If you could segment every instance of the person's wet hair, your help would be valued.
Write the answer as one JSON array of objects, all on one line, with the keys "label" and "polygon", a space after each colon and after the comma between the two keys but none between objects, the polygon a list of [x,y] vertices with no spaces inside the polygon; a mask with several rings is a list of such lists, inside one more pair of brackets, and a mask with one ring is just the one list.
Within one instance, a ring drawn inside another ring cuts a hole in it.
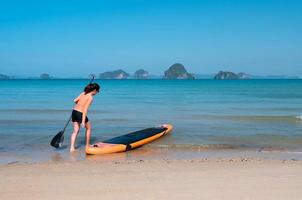
[{"label": "person's wet hair", "polygon": [[91,83],[87,85],[84,89],[85,94],[87,94],[95,90],[98,92],[99,92],[100,86],[96,83]]}]

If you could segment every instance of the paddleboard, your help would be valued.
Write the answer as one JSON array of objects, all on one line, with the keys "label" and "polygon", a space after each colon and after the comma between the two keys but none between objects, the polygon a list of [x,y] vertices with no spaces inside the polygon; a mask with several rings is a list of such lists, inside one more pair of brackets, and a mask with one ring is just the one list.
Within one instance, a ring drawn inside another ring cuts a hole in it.
[{"label": "paddleboard", "polygon": [[137,131],[120,136],[109,139],[102,142],[98,142],[88,147],[86,147],[86,154],[91,155],[103,154],[114,153],[122,152],[134,149],[151,142],[167,134],[172,131],[173,127],[173,126],[169,124],[165,124],[158,127],[147,128],[142,130]]}]

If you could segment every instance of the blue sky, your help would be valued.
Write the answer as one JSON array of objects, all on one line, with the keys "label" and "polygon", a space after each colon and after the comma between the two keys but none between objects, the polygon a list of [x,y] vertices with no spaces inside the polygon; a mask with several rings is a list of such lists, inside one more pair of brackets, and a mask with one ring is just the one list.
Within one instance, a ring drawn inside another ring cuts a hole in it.
[{"label": "blue sky", "polygon": [[237,72],[245,72],[258,75],[272,74],[295,75],[302,76],[302,1],[294,0],[216,0],[203,1],[153,0],[103,0],[95,1],[89,0],[83,1],[76,0],[28,1],[1,0],[0,5],[0,73],[23,76],[36,76],[46,71],[55,76],[85,76],[90,73],[95,73],[122,68],[131,73],[140,68],[144,68],[151,73],[160,75],[171,65],[176,62],[183,63],[189,72],[204,74],[215,73],[220,70],[229,70]]}]

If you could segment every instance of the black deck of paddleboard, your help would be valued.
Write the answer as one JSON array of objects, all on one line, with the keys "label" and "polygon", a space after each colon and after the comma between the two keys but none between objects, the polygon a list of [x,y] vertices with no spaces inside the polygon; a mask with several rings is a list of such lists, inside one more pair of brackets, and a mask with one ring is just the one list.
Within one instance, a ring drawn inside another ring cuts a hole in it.
[{"label": "black deck of paddleboard", "polygon": [[149,128],[137,131],[120,136],[109,139],[105,141],[103,141],[104,143],[117,144],[121,144],[128,145],[135,142],[148,138],[164,131],[168,129],[164,127],[159,127],[157,128]]}]

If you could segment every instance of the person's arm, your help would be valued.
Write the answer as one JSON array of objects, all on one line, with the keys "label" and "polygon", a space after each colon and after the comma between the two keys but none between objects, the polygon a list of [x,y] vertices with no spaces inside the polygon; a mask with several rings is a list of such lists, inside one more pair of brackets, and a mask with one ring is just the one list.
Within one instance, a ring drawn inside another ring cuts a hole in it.
[{"label": "person's arm", "polygon": [[78,102],[80,98],[83,93],[81,93],[78,97],[74,99],[74,103],[78,104],[76,103]]},{"label": "person's arm", "polygon": [[88,109],[92,102],[92,98],[89,98],[87,102],[86,102],[83,110],[82,119],[82,124],[81,122],[82,127],[85,127],[85,120],[87,115]]}]

